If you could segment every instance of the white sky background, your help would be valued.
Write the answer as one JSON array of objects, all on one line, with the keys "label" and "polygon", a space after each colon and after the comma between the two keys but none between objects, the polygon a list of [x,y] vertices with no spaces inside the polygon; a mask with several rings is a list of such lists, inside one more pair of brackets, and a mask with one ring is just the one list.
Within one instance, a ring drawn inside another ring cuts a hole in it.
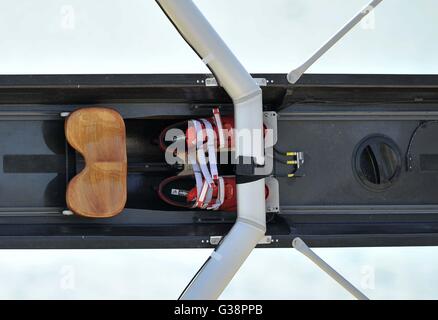
[{"label": "white sky background", "polygon": [[[89,73],[209,73],[206,68],[175,31],[153,0],[14,0],[0,0],[0,74]],[[211,250],[117,250],[25,251],[9,250],[0,252],[0,298],[133,298],[176,298],[209,254]],[[273,72],[285,73],[297,66],[365,4],[368,0],[196,0],[197,4],[250,72]],[[438,73],[436,60],[438,3],[433,0],[385,0],[376,10],[374,20],[357,27],[308,71],[317,73]],[[357,248],[353,249],[316,249],[317,252],[372,298],[438,298],[438,248]],[[292,249],[258,249],[250,257],[221,297],[226,298],[319,299],[323,298],[342,299],[350,297],[330,279]]]}]

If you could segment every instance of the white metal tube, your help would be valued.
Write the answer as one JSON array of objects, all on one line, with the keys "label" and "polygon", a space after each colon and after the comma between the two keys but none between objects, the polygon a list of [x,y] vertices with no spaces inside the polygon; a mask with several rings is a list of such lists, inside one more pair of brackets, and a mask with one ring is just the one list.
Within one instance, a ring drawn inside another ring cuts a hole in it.
[{"label": "white metal tube", "polygon": [[233,99],[234,103],[235,114],[234,112],[235,137],[240,136],[246,137],[246,135],[249,135],[249,139],[235,139],[235,151],[237,156],[243,156],[248,158],[253,157],[256,163],[260,165],[264,165],[264,152],[263,129],[263,113],[262,94],[259,87],[255,94],[251,95],[244,99],[237,100]]},{"label": "white metal tube", "polygon": [[297,68],[291,71],[287,76],[288,81],[293,84],[297,82],[304,72],[322,56],[326,52],[335,44],[357,24],[383,0],[373,0],[368,4],[340,29],[339,29],[335,35],[334,35],[317,50],[313,54],[309,59]]},{"label": "white metal tube", "polygon": [[292,242],[292,246],[297,250],[308,258],[313,262],[339,284],[357,299],[360,300],[370,300],[364,294],[341,275],[328,264],[309,248],[301,238],[297,237]]},{"label": "white metal tube", "polygon": [[[191,0],[155,0],[166,14],[183,37],[215,75],[217,81],[226,91],[234,102],[235,132],[248,131],[250,135],[242,135],[244,139],[235,139],[235,155],[254,159],[257,164],[264,164],[264,149],[263,135],[252,134],[263,129],[262,91],[254,80],[237,59]],[[264,178],[256,181],[237,185],[238,220],[229,233],[224,239],[182,295],[181,299],[215,299],[219,296],[255,246],[264,235],[266,229],[265,216],[265,189]],[[246,148],[249,144],[253,148]]]},{"label": "white metal tube", "polygon": [[[260,130],[263,126],[263,118],[262,95],[261,89],[220,37],[196,6],[191,0],[157,0],[157,2],[172,22],[183,37],[215,75],[216,79],[229,95],[233,101],[235,109],[235,128],[237,131],[242,130]],[[253,141],[236,141],[236,155],[251,156],[245,152],[243,145],[255,145],[252,151],[256,162],[261,165],[264,163],[263,154],[263,139],[257,142]]]},{"label": "white metal tube", "polygon": [[208,262],[204,266],[181,297],[183,299],[188,300],[217,299],[262,237],[263,237],[265,232],[258,227],[242,221],[238,220],[219,246],[212,254]]},{"label": "white metal tube", "polygon": [[201,58],[213,71],[217,81],[221,84],[233,100],[243,98],[261,89],[259,87],[229,49],[224,42],[196,6],[191,0],[157,0],[157,2],[172,22],[183,37]]}]

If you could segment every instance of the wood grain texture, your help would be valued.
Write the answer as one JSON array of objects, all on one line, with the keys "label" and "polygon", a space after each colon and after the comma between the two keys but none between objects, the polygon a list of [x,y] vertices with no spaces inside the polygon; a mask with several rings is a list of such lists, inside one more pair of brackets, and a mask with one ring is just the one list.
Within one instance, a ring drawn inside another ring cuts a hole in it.
[{"label": "wood grain texture", "polygon": [[66,200],[68,208],[76,214],[87,217],[104,218],[115,216],[123,210],[127,197],[127,165],[125,125],[122,117],[113,109],[92,107],[79,109],[70,114],[65,123],[65,133],[67,140],[74,149],[81,153],[85,160],[86,167],[69,182],[66,193]]}]

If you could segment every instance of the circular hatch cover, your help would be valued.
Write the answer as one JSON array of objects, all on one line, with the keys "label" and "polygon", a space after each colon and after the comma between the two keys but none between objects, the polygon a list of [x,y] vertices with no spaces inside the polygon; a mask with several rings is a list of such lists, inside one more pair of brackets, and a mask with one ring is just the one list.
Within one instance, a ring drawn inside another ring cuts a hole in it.
[{"label": "circular hatch cover", "polygon": [[365,138],[358,144],[353,155],[353,170],[360,183],[367,188],[377,192],[388,188],[397,180],[401,170],[401,155],[397,146],[394,141],[383,135],[373,135]]}]

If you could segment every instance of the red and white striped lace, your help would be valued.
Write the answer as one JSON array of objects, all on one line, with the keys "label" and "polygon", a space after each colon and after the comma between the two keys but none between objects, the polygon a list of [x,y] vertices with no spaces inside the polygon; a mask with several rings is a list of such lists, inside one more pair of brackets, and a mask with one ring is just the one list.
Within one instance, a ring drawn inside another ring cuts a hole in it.
[{"label": "red and white striped lace", "polygon": [[[218,175],[216,152],[216,134],[210,122],[205,119],[198,120],[188,120],[188,132],[195,132],[196,140],[187,141],[188,147],[188,162],[192,165],[196,182],[197,196],[194,207],[210,210],[217,210],[223,204],[225,195],[225,187],[223,178]],[[221,120],[219,111],[216,107],[213,112],[216,126],[218,130],[219,138],[219,146],[224,145],[224,139]],[[206,150],[208,153],[208,166],[207,163]],[[204,143],[206,137],[206,149]],[[213,198],[216,192],[216,199]]]}]

